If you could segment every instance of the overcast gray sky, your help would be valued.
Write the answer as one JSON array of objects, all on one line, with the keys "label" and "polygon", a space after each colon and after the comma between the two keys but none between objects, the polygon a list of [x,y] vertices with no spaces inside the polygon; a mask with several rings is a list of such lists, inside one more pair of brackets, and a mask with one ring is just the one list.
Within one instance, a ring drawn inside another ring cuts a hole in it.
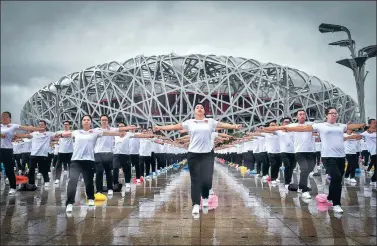
[{"label": "overcast gray sky", "polygon": [[[113,61],[121,62],[141,54],[146,56],[167,54],[173,52],[180,55],[187,55],[191,53],[237,56],[255,59],[261,62],[271,62],[296,68],[337,85],[357,101],[355,84],[351,70],[335,63],[334,61],[350,57],[348,48],[327,46],[328,43],[346,38],[345,33],[320,34],[318,30],[319,24],[323,22],[348,26],[359,49],[376,43],[376,2],[350,2],[346,1],[328,2],[253,2],[100,2],[20,2],[1,2],[1,111],[12,111],[14,123],[20,123],[20,112],[24,104],[38,89],[66,75],[95,65]],[[368,60],[366,69],[369,73],[365,84],[366,93],[365,97],[367,116],[376,117],[376,58]]]}]

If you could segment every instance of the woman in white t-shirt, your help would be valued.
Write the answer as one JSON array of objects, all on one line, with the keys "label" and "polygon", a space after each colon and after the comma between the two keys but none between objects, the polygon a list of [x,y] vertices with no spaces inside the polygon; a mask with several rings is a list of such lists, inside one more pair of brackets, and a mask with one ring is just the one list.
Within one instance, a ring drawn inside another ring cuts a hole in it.
[{"label": "woman in white t-shirt", "polygon": [[[0,163],[3,163],[6,175],[8,178],[10,186],[9,194],[14,194],[16,191],[16,179],[14,171],[13,152],[12,140],[15,135],[17,130],[32,131],[37,131],[42,129],[38,128],[29,126],[24,126],[16,124],[11,124],[11,113],[6,111],[1,114],[1,125],[0,136],[1,140],[0,155]],[[1,166],[0,169],[1,172]]]},{"label": "woman in white t-shirt", "polygon": [[126,127],[121,127],[116,131],[91,130],[92,119],[90,115],[84,115],[81,120],[82,124],[82,129],[73,131],[72,133],[68,132],[62,133],[61,137],[74,137],[74,147],[71,161],[70,176],[67,189],[66,212],[72,212],[78,182],[80,174],[82,174],[86,188],[86,193],[89,206],[94,206],[94,186],[93,182],[95,167],[94,149],[98,138],[105,136],[119,136],[123,134],[122,132],[128,130]]},{"label": "woman in white t-shirt", "polygon": [[201,197],[202,195],[204,212],[208,212],[208,200],[213,171],[212,154],[212,146],[211,135],[217,128],[234,129],[240,129],[242,125],[233,125],[219,122],[213,119],[205,117],[205,111],[202,104],[197,104],[195,107],[195,118],[183,122],[175,125],[161,126],[154,126],[155,131],[165,130],[169,131],[174,130],[180,130],[187,129],[190,133],[190,142],[187,157],[191,180],[191,196],[193,208],[192,213],[194,216],[199,214]]},{"label": "woman in white t-shirt", "polygon": [[345,165],[345,155],[344,140],[358,138],[360,135],[353,135],[348,137],[344,137],[344,133],[348,129],[357,129],[363,127],[365,124],[348,124],[350,125],[336,123],[338,114],[335,108],[330,107],[325,110],[325,113],[328,121],[324,123],[316,123],[312,125],[300,126],[295,127],[295,131],[299,131],[303,132],[308,131],[312,131],[316,132],[320,135],[322,144],[321,154],[322,160],[327,172],[331,177],[329,189],[328,200],[333,203],[333,208],[334,212],[343,212],[341,205],[342,178],[344,173]]},{"label": "woman in white t-shirt", "polygon": [[376,131],[376,120],[374,119],[369,119],[368,122],[368,126],[369,124],[368,130],[360,134],[364,139],[368,150],[371,156],[371,161],[367,171],[371,171],[372,166],[374,166],[374,171],[373,175],[371,179],[371,185],[376,186],[377,177],[377,173],[376,146],[376,136],[377,138]]}]

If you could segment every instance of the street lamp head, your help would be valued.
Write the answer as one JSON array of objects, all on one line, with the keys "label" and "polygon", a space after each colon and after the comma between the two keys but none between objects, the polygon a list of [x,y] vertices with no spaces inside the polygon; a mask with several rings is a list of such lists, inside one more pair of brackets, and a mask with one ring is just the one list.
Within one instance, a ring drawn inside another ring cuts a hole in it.
[{"label": "street lamp head", "polygon": [[377,53],[377,45],[371,45],[366,47],[365,47],[359,50],[359,56],[363,55],[363,54],[367,57],[369,58],[376,57]]},{"label": "street lamp head", "polygon": [[352,39],[350,43],[350,40],[339,40],[341,41],[338,41],[334,42],[328,44],[331,45],[335,46],[335,45],[343,47],[353,46],[355,43],[354,39],[353,41]]},{"label": "street lamp head", "polygon": [[319,27],[319,31],[322,33],[335,32],[346,31],[344,30],[348,29],[343,26],[331,24],[322,23]]}]

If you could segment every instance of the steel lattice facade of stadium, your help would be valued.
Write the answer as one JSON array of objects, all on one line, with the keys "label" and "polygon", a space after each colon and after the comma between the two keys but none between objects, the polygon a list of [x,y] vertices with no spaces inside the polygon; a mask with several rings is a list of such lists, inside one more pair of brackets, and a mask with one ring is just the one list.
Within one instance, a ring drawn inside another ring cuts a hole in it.
[{"label": "steel lattice facade of stadium", "polygon": [[193,107],[196,102],[203,102],[208,116],[220,120],[233,123],[243,123],[248,130],[255,126],[263,125],[275,119],[281,119],[284,115],[293,117],[298,108],[305,108],[310,118],[319,119],[324,119],[324,109],[329,106],[338,107],[341,122],[357,121],[357,103],[348,95],[333,85],[314,76],[310,76],[299,70],[270,63],[263,64],[251,59],[209,55],[210,56],[198,55],[178,56],[174,54],[164,56],[138,57],[130,59],[123,63],[112,62],[88,68],[82,71],[70,74],[36,92],[24,105],[21,115],[22,124],[36,125],[41,118],[49,121],[51,130],[55,130],[57,124],[61,125],[63,120],[71,120],[75,128],[79,127],[81,117],[85,114],[92,114],[95,127],[99,125],[99,115],[108,114],[113,122],[123,121],[127,124],[135,124],[143,126],[151,126],[155,124],[173,124],[193,117]]}]

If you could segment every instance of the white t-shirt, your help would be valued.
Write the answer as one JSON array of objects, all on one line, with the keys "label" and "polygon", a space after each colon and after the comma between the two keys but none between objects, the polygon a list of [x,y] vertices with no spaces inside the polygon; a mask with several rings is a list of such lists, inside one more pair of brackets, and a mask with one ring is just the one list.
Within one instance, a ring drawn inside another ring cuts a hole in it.
[{"label": "white t-shirt", "polygon": [[254,154],[258,154],[260,152],[259,149],[259,138],[255,137],[254,139],[253,137],[253,152]]},{"label": "white t-shirt", "polygon": [[[72,153],[73,151],[73,138],[60,138],[59,141],[59,148],[58,152],[61,153]],[[58,133],[65,133],[70,132],[72,131],[62,131]]]},{"label": "white t-shirt", "polygon": [[74,148],[71,160],[85,160],[94,161],[94,149],[98,138],[102,137],[103,131],[99,130],[91,130],[87,131],[83,130],[76,130],[72,132],[72,138],[73,136],[75,140],[74,143]]},{"label": "white t-shirt", "polygon": [[258,138],[259,151],[260,153],[265,152],[267,152],[266,144],[266,140],[265,137],[258,136],[257,138]]},{"label": "white t-shirt", "polygon": [[370,155],[376,155],[376,138],[377,134],[376,132],[372,133],[370,133],[367,131],[366,131],[359,135],[363,136],[364,139],[366,143],[367,149],[370,153]]},{"label": "white t-shirt", "polygon": [[55,144],[54,149],[54,155],[58,155],[60,147],[59,144]]},{"label": "white t-shirt", "polygon": [[[313,136],[312,132],[293,132],[294,144],[294,151],[295,153],[306,152],[315,152],[315,143],[313,140]],[[288,125],[285,127],[289,127],[304,126],[313,125],[313,123],[311,122],[305,122],[304,124],[294,123]]]},{"label": "white t-shirt", "polygon": [[50,150],[50,142],[53,137],[55,137],[56,133],[52,132],[33,132],[30,134],[32,137],[32,142],[31,140],[32,145],[31,152],[31,156],[42,156],[47,157]]},{"label": "white t-shirt", "polygon": [[266,139],[266,142],[267,152],[273,154],[280,153],[279,137],[275,134],[267,133],[262,133],[263,137],[264,135]]},{"label": "white t-shirt", "polygon": [[368,147],[365,140],[363,139],[361,139],[360,142],[360,147],[362,151],[368,150]]},{"label": "white t-shirt", "polygon": [[152,144],[150,140],[148,139],[140,139],[139,154],[141,156],[151,156],[152,150]]},{"label": "white t-shirt", "polygon": [[320,152],[321,150],[321,142],[315,142],[315,146],[316,152]]},{"label": "white t-shirt", "polygon": [[31,151],[32,144],[32,140],[28,138],[23,138],[22,153],[30,153]]},{"label": "white t-shirt", "polygon": [[280,152],[283,153],[294,153],[294,138],[292,132],[287,132],[279,130],[280,131],[276,131],[276,135],[277,134],[279,138]]},{"label": "white t-shirt", "polygon": [[129,141],[129,151],[131,155],[139,155],[140,141],[140,139],[138,138],[130,138]]},{"label": "white t-shirt", "polygon": [[215,141],[219,134],[218,132],[212,132],[211,135],[212,149],[215,147]]},{"label": "white t-shirt", "polygon": [[238,154],[242,154],[243,152],[243,147],[241,143],[240,143],[236,145],[237,153]]},{"label": "white t-shirt", "polygon": [[326,122],[324,123],[313,123],[313,130],[319,133],[321,140],[322,144],[321,153],[321,157],[345,157],[344,140],[344,133],[347,129],[347,124],[341,124],[337,123],[331,124]]},{"label": "white t-shirt", "polygon": [[212,146],[211,136],[217,127],[218,121],[208,118],[204,118],[206,119],[200,120],[191,119],[182,123],[182,127],[190,132],[190,142],[188,150],[189,152],[198,153],[209,153],[213,149]]},{"label": "white t-shirt", "polygon": [[21,154],[21,145],[22,147],[21,143],[15,142],[11,144],[13,144],[13,154]]},{"label": "white t-shirt", "polygon": [[20,127],[20,125],[16,124],[11,124],[5,125],[1,124],[1,134],[3,134],[7,137],[3,138],[0,138],[1,144],[1,148],[9,149],[13,149],[12,140],[15,133]]},{"label": "white t-shirt", "polygon": [[[106,153],[113,152],[114,140],[114,136],[104,136],[102,137],[97,139],[97,140],[94,151],[96,153]],[[99,128],[95,128],[96,131],[104,131],[115,132],[119,132],[119,128],[114,128],[110,127],[106,129]]]},{"label": "white t-shirt", "polygon": [[244,143],[244,150],[247,151],[253,151],[253,141],[251,140],[252,141],[248,141]]},{"label": "white t-shirt", "polygon": [[[357,151],[356,150],[358,142],[356,139],[347,139],[349,140],[345,140],[344,143],[345,150],[345,154],[356,154]],[[346,133],[344,133],[344,137],[348,137],[352,135],[353,134],[349,135]]]},{"label": "white t-shirt", "polygon": [[134,136],[135,134],[130,132],[126,132],[124,137],[116,136],[115,137],[115,147],[114,154],[123,154],[128,155],[130,154],[130,150],[129,143],[130,137]]}]

